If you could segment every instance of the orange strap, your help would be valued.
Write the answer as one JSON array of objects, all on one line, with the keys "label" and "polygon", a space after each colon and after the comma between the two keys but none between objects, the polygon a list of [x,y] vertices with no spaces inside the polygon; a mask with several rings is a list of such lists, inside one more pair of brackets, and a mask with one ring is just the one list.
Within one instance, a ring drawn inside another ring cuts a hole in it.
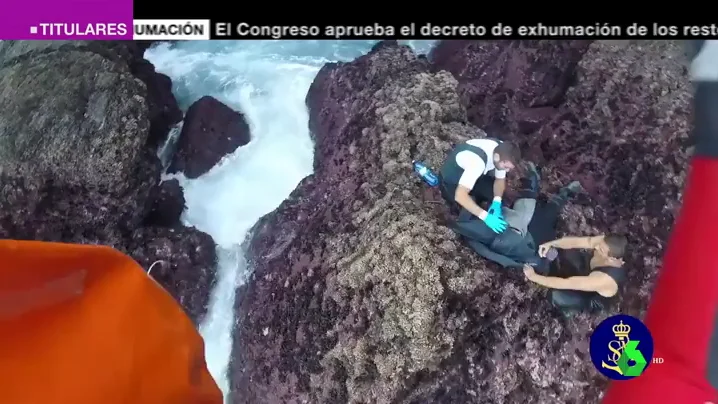
[{"label": "orange strap", "polygon": [[206,368],[203,340],[180,306],[129,257],[109,247],[23,241],[0,240],[0,402],[10,404],[121,404],[222,404],[222,394]]}]

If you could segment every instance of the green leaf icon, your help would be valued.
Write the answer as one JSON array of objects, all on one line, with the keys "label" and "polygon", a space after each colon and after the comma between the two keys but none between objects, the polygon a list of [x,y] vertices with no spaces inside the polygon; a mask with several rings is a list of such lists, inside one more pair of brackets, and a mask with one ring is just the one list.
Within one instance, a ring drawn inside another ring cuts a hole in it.
[{"label": "green leaf icon", "polygon": [[[637,348],[640,341],[634,340],[627,343],[622,354],[618,360],[617,365],[624,376],[631,377],[640,376],[647,365],[647,362],[643,355]],[[633,360],[636,363],[632,366],[628,366],[629,360]]]}]

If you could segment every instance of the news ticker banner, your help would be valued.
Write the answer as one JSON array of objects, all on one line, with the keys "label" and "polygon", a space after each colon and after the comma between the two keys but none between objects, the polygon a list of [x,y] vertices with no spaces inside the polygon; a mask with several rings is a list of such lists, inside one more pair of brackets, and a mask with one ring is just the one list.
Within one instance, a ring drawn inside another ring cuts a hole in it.
[{"label": "news ticker banner", "polygon": [[587,25],[512,24],[499,22],[484,24],[472,23],[464,25],[444,25],[428,22],[410,22],[402,24],[389,24],[371,23],[364,25],[299,25],[257,24],[246,21],[213,20],[134,20],[133,38],[138,40],[267,39],[463,39],[613,39],[627,38],[646,39],[662,38],[667,39],[718,38],[718,24],[700,25],[665,25],[656,23],[644,24],[635,23],[625,24],[596,23]]},{"label": "news ticker banner", "polygon": [[699,24],[672,24],[642,21],[615,23],[597,22],[578,24],[493,22],[441,23],[422,21],[403,21],[392,23],[367,21],[350,25],[340,25],[316,22],[297,24],[278,23],[250,17],[238,20],[220,18],[156,19],[162,14],[155,11],[151,12],[153,19],[137,19],[148,15],[141,10],[142,5],[133,6],[133,0],[5,0],[0,21],[0,39],[23,40],[191,40],[228,39],[516,39],[665,39],[718,38],[718,25],[713,23]]}]

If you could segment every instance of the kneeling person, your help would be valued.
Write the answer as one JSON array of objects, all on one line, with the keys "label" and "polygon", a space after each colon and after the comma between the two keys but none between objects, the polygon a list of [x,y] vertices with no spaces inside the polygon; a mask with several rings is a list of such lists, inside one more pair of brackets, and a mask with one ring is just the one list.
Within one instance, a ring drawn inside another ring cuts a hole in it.
[{"label": "kneeling person", "polygon": [[[452,205],[457,204],[468,212],[484,221],[493,232],[500,233],[506,229],[506,224],[502,217],[501,202],[506,185],[505,181],[506,173],[514,168],[520,158],[519,149],[511,143],[489,138],[471,139],[459,145],[451,151],[441,169],[439,177],[442,196]],[[488,212],[480,207],[477,203],[493,200]]]},{"label": "kneeling person", "polygon": [[539,255],[545,256],[551,248],[570,250],[577,259],[566,258],[571,264],[580,275],[566,277],[538,275],[531,267],[527,266],[523,269],[528,280],[540,285],[554,289],[551,293],[551,301],[557,307],[565,311],[578,311],[582,310],[599,311],[607,309],[618,294],[626,279],[623,258],[627,244],[627,237],[620,235],[603,235],[592,237],[565,237],[542,244],[539,248]]}]

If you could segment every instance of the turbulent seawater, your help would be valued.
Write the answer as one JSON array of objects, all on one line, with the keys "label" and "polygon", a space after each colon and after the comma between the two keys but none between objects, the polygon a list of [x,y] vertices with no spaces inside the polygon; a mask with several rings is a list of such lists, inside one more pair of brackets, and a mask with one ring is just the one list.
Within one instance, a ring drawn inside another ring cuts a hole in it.
[{"label": "turbulent seawater", "polygon": [[[236,321],[234,310],[236,288],[243,283],[250,270],[245,264],[240,246],[252,225],[262,216],[277,208],[303,178],[312,173],[313,159],[313,146],[309,133],[305,96],[314,77],[324,63],[336,61],[349,61],[369,51],[376,41],[192,41],[157,45],[146,51],[145,57],[155,65],[157,70],[171,77],[174,84],[173,91],[184,111],[195,101],[205,95],[210,95],[245,114],[252,131],[252,141],[224,159],[208,173],[194,180],[187,180],[181,175],[176,175],[184,189],[187,207],[182,220],[211,235],[216,242],[219,261],[217,286],[213,290],[208,314],[200,329],[206,343],[206,358],[210,370],[226,397],[229,390],[227,371],[231,356],[233,327]],[[432,41],[407,41],[420,54],[429,50]]]}]

